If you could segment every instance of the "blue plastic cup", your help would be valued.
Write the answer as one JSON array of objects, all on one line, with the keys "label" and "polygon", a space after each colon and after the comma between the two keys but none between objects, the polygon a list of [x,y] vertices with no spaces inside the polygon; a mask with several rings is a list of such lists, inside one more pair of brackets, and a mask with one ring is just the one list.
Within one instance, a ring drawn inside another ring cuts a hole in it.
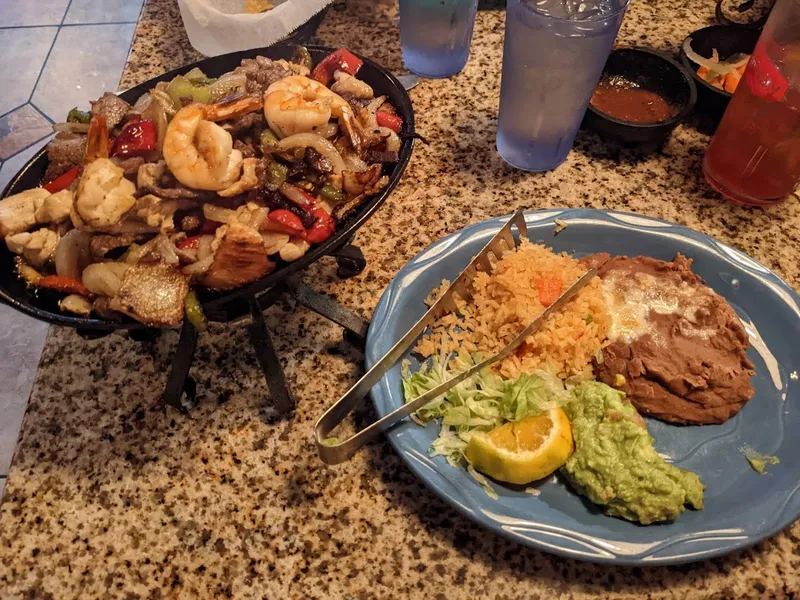
[{"label": "blue plastic cup", "polygon": [[577,131],[621,25],[629,0],[508,0],[507,7],[497,139],[497,148],[503,159],[513,166],[526,171],[544,171],[553,169],[565,160],[573,144]]},{"label": "blue plastic cup", "polygon": [[443,78],[458,74],[464,67],[468,59],[478,0],[400,0],[400,31],[403,59],[407,68],[418,75],[428,78]]}]

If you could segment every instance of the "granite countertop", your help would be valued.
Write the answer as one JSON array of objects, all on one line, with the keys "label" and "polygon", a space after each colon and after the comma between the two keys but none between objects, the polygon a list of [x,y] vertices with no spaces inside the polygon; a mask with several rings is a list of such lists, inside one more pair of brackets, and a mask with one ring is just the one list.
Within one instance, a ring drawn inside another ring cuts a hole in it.
[{"label": "granite countertop", "polygon": [[[276,420],[244,327],[214,326],[201,336],[192,373],[198,382],[199,404],[187,416],[163,407],[159,400],[178,335],[171,331],[150,342],[136,342],[121,334],[87,342],[69,329],[51,328],[0,508],[0,598],[26,598],[400,598],[659,599],[788,598],[800,595],[800,524],[751,548],[719,559],[669,568],[612,568],[564,559],[517,545],[463,519],[417,481],[384,441],[375,442],[346,464],[328,468],[317,459],[311,437],[313,424],[323,409],[353,383],[361,371],[362,354],[342,340],[341,329],[304,309],[288,306],[270,308],[266,317],[299,405],[292,419]],[[419,143],[400,186],[355,238],[369,261],[364,273],[348,281],[337,279],[334,260],[325,259],[308,270],[305,281],[368,318],[388,281],[414,254],[446,233],[517,208],[588,207],[630,210],[675,221],[712,235],[751,254],[798,288],[800,208],[795,198],[769,210],[743,209],[720,200],[704,182],[698,165],[709,138],[692,127],[679,127],[661,151],[647,155],[600,143],[593,135],[582,133],[566,163],[550,174],[526,174],[506,166],[494,149],[504,11],[479,12],[469,65],[461,75],[448,80],[424,81],[411,92],[419,130],[429,144]],[[331,9],[317,35],[322,43],[353,48],[396,70],[402,69],[394,1],[347,0],[347,10]],[[175,0],[148,0],[120,86],[125,88],[199,57],[185,38]],[[675,51],[686,34],[711,22],[714,3],[709,0],[633,0],[618,41]],[[367,408],[356,419],[373,416]]]}]

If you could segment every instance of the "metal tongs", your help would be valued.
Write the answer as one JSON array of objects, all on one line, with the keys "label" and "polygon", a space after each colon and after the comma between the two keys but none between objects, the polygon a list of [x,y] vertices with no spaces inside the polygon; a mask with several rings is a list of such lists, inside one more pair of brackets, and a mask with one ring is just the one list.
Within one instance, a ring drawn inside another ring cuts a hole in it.
[{"label": "metal tongs", "polygon": [[[498,353],[451,378],[386,415],[346,440],[332,444],[326,443],[328,436],[358,404],[428,327],[438,318],[447,312],[458,314],[459,310],[455,298],[457,294],[463,302],[471,298],[471,282],[480,270],[490,274],[504,253],[518,246],[512,233],[512,226],[516,223],[520,240],[527,238],[527,228],[522,211],[517,211],[435,302],[425,314],[359,381],[320,417],[315,426],[314,436],[320,458],[327,464],[338,464],[351,458],[360,447],[381,433],[456,385],[494,363],[506,358],[545,322],[552,314],[561,310],[596,274],[595,269],[590,269],[565,290],[560,296]],[[495,260],[489,259],[492,254]]]}]

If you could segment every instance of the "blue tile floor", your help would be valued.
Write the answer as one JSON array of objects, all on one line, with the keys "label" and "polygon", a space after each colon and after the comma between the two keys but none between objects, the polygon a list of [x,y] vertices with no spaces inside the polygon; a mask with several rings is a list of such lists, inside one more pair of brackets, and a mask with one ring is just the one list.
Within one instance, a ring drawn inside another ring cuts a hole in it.
[{"label": "blue tile floor", "polygon": [[[108,90],[115,90],[128,54],[143,0],[0,0],[0,71],[3,75],[3,85],[0,89],[0,192],[33,155],[50,140],[52,124],[63,120],[72,106],[89,109],[89,102]],[[48,326],[0,305],[0,410],[0,498],[32,385]]]}]

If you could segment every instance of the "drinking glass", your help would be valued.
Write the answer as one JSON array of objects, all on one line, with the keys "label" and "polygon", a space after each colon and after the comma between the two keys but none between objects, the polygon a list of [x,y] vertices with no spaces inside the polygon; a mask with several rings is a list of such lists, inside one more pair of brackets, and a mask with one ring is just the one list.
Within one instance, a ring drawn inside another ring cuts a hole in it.
[{"label": "drinking glass", "polygon": [[408,69],[422,77],[431,78],[442,78],[454,75],[461,71],[467,62],[476,14],[478,0],[400,0],[400,31],[403,59]]},{"label": "drinking glass", "polygon": [[703,169],[706,178],[711,186],[729,200],[748,205],[770,205],[781,201],[790,195],[800,181],[800,4],[795,0],[777,0],[742,77],[704,156]]},{"label": "drinking glass", "polygon": [[579,126],[623,19],[629,0],[508,0],[507,6],[497,138],[497,148],[503,159],[513,166],[528,171],[546,171],[554,168],[564,161],[571,148]]}]

